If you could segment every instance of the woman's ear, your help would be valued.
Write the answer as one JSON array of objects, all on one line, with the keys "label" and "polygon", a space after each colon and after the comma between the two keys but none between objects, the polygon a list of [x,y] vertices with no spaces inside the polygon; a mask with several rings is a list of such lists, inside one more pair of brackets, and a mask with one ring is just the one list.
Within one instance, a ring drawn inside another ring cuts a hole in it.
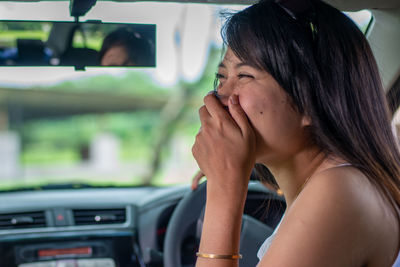
[{"label": "woman's ear", "polygon": [[304,115],[303,114],[301,123],[303,127],[311,126],[311,119],[308,115]]}]

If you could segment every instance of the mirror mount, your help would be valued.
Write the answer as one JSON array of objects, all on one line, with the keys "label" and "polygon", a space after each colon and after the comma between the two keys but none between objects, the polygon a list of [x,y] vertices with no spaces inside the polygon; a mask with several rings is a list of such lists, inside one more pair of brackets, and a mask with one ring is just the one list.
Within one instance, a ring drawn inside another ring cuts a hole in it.
[{"label": "mirror mount", "polygon": [[70,15],[76,18],[74,19],[77,21],[78,21],[80,16],[84,16],[96,3],[97,0],[70,0]]}]

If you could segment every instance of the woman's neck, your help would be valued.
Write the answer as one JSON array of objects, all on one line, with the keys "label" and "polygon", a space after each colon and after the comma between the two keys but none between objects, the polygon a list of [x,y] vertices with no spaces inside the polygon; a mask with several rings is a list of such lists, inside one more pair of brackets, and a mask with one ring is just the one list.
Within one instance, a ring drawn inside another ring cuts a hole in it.
[{"label": "woman's neck", "polygon": [[294,156],[289,159],[282,161],[278,164],[266,164],[275,178],[278,184],[284,195],[287,204],[287,208],[289,208],[296,198],[311,175],[318,169],[319,169],[327,158],[325,153],[321,152],[321,150],[315,147],[313,147],[301,151]]}]

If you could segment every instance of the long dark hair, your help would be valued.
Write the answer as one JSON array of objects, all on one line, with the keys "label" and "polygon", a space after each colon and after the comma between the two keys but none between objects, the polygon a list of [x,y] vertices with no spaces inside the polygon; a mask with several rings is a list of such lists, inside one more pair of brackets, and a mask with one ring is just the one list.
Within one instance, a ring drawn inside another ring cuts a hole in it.
[{"label": "long dark hair", "polygon": [[275,1],[264,0],[229,17],[222,31],[224,41],[241,60],[252,64],[270,73],[289,95],[297,111],[310,117],[312,124],[309,128],[311,140],[328,155],[339,156],[361,170],[381,191],[396,210],[400,206],[400,157],[396,142],[390,126],[390,117],[376,62],[368,43],[363,34],[349,18],[336,9],[318,0],[310,0],[308,9],[300,9],[299,14],[294,14],[285,5]]}]

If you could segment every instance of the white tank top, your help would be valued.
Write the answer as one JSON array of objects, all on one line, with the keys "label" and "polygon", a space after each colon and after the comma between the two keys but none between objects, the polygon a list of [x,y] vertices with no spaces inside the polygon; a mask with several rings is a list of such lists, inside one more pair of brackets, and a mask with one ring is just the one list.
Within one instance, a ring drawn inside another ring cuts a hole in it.
[{"label": "white tank top", "polygon": [[278,231],[279,226],[280,226],[283,219],[284,215],[283,215],[280,222],[279,223],[272,234],[266,239],[260,247],[257,253],[257,257],[259,258],[260,262],[262,258],[269,248],[275,236],[277,231]]},{"label": "white tank top", "polygon": [[393,265],[393,267],[400,267],[400,251],[399,253],[396,260]]}]

